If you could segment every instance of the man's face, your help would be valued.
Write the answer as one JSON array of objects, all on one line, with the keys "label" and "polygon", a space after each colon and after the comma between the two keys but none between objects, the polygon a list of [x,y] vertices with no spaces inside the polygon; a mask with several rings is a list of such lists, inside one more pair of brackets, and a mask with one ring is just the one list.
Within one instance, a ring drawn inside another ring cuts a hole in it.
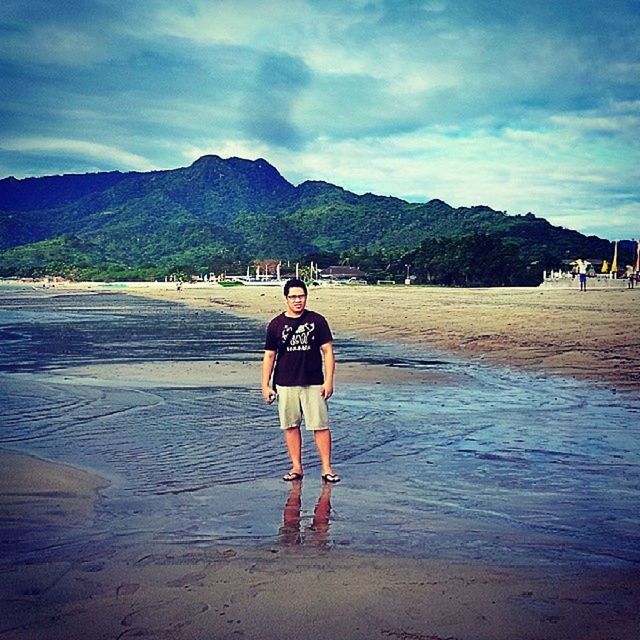
[{"label": "man's face", "polygon": [[292,287],[289,291],[286,297],[286,301],[289,312],[295,315],[300,315],[305,309],[307,299],[304,290],[300,287]]}]

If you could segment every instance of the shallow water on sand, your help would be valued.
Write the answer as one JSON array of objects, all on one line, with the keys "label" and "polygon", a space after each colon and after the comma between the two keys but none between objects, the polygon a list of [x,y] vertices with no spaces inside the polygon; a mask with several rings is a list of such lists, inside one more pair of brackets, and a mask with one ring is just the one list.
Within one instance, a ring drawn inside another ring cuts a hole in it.
[{"label": "shallow water on sand", "polygon": [[[113,294],[58,294],[13,291],[0,293],[0,381],[2,385],[0,446],[95,470],[113,483],[103,494],[94,535],[98,540],[149,538],[168,542],[332,546],[411,555],[521,563],[611,563],[640,561],[640,450],[638,446],[640,399],[632,394],[615,394],[585,383],[519,373],[435,356],[426,352],[336,337],[337,361],[422,369],[445,374],[430,383],[341,384],[331,402],[335,464],[344,481],[335,487],[322,487],[311,438],[305,438],[306,477],[303,483],[285,484],[279,478],[288,467],[274,408],[263,405],[254,381],[232,386],[213,386],[204,378],[199,386],[122,380],[79,379],[64,370],[71,366],[146,363],[158,367],[176,361],[248,362],[260,366],[264,326],[223,313]],[[42,543],[28,538],[10,553],[42,553]],[[73,534],[67,534],[64,544],[74,545]]]}]

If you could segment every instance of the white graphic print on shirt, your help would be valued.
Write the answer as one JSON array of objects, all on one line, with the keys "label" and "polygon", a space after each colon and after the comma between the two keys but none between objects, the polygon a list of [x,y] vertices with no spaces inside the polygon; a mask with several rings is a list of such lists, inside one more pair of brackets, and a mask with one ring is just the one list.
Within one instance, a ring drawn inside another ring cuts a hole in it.
[{"label": "white graphic print on shirt", "polygon": [[[310,337],[315,328],[315,322],[303,323],[297,328],[295,333],[292,337],[287,347],[287,351],[306,351],[311,350]],[[285,343],[290,333],[291,333],[292,327],[287,325],[283,328],[282,335],[282,342]]]}]

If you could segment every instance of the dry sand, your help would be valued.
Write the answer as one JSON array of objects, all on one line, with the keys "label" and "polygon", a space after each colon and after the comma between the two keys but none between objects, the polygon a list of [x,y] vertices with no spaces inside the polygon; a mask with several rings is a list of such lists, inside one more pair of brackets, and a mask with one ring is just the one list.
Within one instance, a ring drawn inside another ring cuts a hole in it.
[{"label": "dry sand", "polygon": [[[0,636],[1,640],[158,638],[203,640],[245,638],[456,640],[636,639],[640,629],[640,575],[635,567],[586,569],[579,567],[533,568],[486,566],[480,563],[454,563],[352,554],[346,547],[328,550],[274,545],[257,549],[222,547],[190,548],[149,544],[91,543],[65,555],[64,548],[53,559],[13,562],[8,541],[18,528],[27,531],[54,525],[83,526],[91,531],[92,506],[105,482],[86,473],[10,452],[0,452],[0,528],[3,552],[0,564]],[[637,390],[640,383],[638,292],[621,290],[580,292],[569,290],[518,289],[460,290],[403,287],[321,288],[312,292],[310,306],[328,316],[336,333],[422,345],[501,363],[591,380],[619,389]],[[141,288],[138,293],[220,309],[265,320],[282,310],[281,290],[274,288],[186,288],[182,292]],[[131,376],[149,376],[149,371],[130,371]]]}]

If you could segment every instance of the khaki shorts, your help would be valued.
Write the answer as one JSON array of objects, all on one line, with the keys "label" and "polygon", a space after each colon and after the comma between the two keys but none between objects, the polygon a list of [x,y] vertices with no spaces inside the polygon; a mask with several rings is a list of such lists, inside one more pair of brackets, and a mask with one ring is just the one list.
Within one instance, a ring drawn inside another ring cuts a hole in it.
[{"label": "khaki shorts", "polygon": [[310,386],[298,386],[288,387],[278,386],[277,390],[278,396],[278,408],[281,429],[300,427],[303,417],[307,430],[321,430],[329,428],[327,403],[321,394],[322,385],[314,385]]}]

